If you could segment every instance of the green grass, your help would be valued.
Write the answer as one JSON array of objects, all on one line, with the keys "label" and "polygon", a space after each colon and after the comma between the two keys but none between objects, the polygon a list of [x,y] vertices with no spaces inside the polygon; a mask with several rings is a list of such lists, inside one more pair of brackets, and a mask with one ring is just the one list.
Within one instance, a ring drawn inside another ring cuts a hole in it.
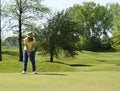
[{"label": "green grass", "polygon": [[68,57],[60,56],[59,59],[55,58],[53,63],[49,62],[49,56],[44,56],[46,57],[41,56],[36,53],[36,62],[38,75],[33,75],[30,60],[28,63],[28,68],[27,73],[28,74],[24,75],[21,74],[23,66],[23,62],[19,62],[18,59],[18,48],[16,47],[2,47],[3,53],[3,60],[0,64],[0,89],[3,91],[119,91],[120,89],[120,53],[118,52],[95,52],[83,51],[73,58],[72,57]]},{"label": "green grass", "polygon": [[19,73],[0,73],[0,89],[3,91],[119,91],[120,89],[120,72],[106,71],[102,71],[100,72],[41,72],[37,74],[39,75],[33,75],[32,73],[28,73],[25,75],[23,75]]},{"label": "green grass", "polygon": [[[75,58],[69,57],[60,56],[57,60],[57,58],[54,58],[54,62],[52,63],[47,60],[49,60],[49,56],[41,56],[36,53],[36,59],[37,71],[40,72],[82,72],[99,71],[120,71],[120,53],[118,52],[97,52],[83,51],[79,53],[80,54],[74,57]],[[18,52],[18,48],[16,47],[2,47],[3,53],[3,60],[4,61],[0,62],[0,72],[17,72],[21,72],[23,67],[23,62],[19,62],[18,59],[19,57]],[[29,60],[28,65],[28,70],[26,71],[30,72],[32,71],[31,64]]]}]

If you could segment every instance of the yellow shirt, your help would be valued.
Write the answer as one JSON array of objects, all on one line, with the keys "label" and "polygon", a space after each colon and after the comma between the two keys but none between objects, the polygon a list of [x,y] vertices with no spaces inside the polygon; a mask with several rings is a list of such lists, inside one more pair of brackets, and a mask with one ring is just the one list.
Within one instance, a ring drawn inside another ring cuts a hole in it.
[{"label": "yellow shirt", "polygon": [[28,38],[26,37],[24,40],[24,45],[25,43],[24,50],[30,51],[34,51],[35,50],[34,46],[35,48],[35,43],[36,41],[34,37],[33,40],[33,41],[28,42]]}]

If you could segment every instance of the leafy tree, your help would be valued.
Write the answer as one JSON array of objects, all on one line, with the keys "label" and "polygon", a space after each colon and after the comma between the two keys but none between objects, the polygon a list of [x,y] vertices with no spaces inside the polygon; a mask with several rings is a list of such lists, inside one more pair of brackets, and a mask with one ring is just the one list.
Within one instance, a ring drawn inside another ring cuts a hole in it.
[{"label": "leafy tree", "polygon": [[113,43],[112,46],[116,51],[120,51],[120,33],[119,35],[118,31],[114,31],[112,39]]},{"label": "leafy tree", "polygon": [[69,56],[74,56],[79,49],[78,43],[79,39],[79,35],[78,31],[79,32],[76,28],[76,23],[74,23],[68,15],[68,12],[66,11],[60,11],[62,12],[57,12],[57,14],[55,15],[49,19],[48,19],[47,23],[44,27],[44,29],[43,29],[39,32],[39,36],[41,36],[41,39],[39,41],[39,46],[42,53],[43,54],[49,54],[50,56],[50,62],[53,62],[54,56],[58,57],[58,54],[61,53],[61,54],[64,53]]},{"label": "leafy tree", "polygon": [[120,6],[117,2],[116,4],[108,4],[107,7],[111,12],[113,15],[113,23],[112,21],[113,25],[113,29],[112,36],[112,42],[113,40],[112,46],[115,50],[120,51],[120,20],[119,22],[120,18]]},{"label": "leafy tree", "polygon": [[[44,14],[48,12],[49,10],[49,9],[41,4],[41,0],[11,0],[11,2],[7,2],[9,3],[5,5],[5,10],[4,10],[6,14],[9,18],[7,19],[11,20],[11,24],[12,22],[11,26],[12,24],[14,25],[12,26],[11,27],[16,30],[18,30],[19,36],[19,52],[20,56],[19,57],[19,61],[23,61],[22,45],[22,33],[25,28],[26,28],[26,24],[27,26],[29,22],[35,22],[35,20],[38,20],[44,16]],[[16,29],[16,25],[18,28],[19,29]]]},{"label": "leafy tree", "polygon": [[3,43],[4,46],[18,46],[18,37],[16,36],[11,36],[13,37],[9,37],[4,40]]},{"label": "leafy tree", "polygon": [[[84,2],[82,3],[84,4],[80,5],[77,4],[70,8],[69,9],[70,13],[69,15],[74,18],[72,18],[78,25],[77,29],[78,28],[80,30],[83,37],[83,38],[87,38],[84,40],[89,40],[85,42],[87,42],[91,43],[91,47],[93,47],[89,49],[95,48],[93,50],[99,49],[100,45],[101,47],[101,42],[100,40],[101,36],[105,35],[107,36],[109,31],[110,32],[111,32],[112,22],[111,24],[112,18],[112,16],[109,10],[105,7],[100,5],[93,2]],[[89,46],[90,48],[90,45]]]},{"label": "leafy tree", "polygon": [[109,50],[110,52],[110,48],[112,50],[113,49],[112,46],[112,38],[108,36],[103,36],[101,39],[101,43],[102,47],[101,45],[101,50],[108,51]]}]

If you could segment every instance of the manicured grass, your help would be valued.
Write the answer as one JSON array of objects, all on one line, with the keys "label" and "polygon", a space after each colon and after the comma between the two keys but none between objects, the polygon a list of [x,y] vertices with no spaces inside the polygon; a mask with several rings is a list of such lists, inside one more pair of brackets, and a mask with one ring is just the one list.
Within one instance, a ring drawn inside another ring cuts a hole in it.
[{"label": "manicured grass", "polygon": [[[37,71],[40,72],[82,72],[99,71],[120,71],[120,53],[118,52],[94,52],[86,51],[82,51],[78,54],[80,55],[75,56],[74,58],[70,57],[61,56],[57,59],[58,58],[54,58],[54,62],[53,63],[49,62],[49,56],[40,56],[38,52],[36,54],[36,59]],[[18,48],[16,47],[2,47],[3,53],[3,60],[4,61],[0,62],[0,72],[4,72],[8,73],[15,72],[21,72],[23,67],[23,62],[19,62],[18,59],[19,57],[18,52]],[[26,71],[30,72],[32,71],[31,64],[29,60],[28,66],[28,70]]]},{"label": "manicured grass", "polygon": [[118,52],[95,52],[83,51],[79,53],[80,54],[74,57],[75,58],[69,57],[64,57],[63,55],[58,58],[60,59],[55,58],[53,63],[49,62],[49,56],[44,56],[46,57],[41,56],[36,53],[36,62],[38,75],[33,75],[30,61],[29,60],[27,73],[28,74],[24,75],[21,74],[23,66],[23,62],[19,62],[18,59],[18,48],[16,47],[2,47],[3,53],[3,60],[0,64],[0,89],[3,91],[119,91],[120,89],[120,53]]},{"label": "manicured grass", "polygon": [[25,75],[23,75],[19,73],[0,73],[0,89],[3,91],[119,91],[120,89],[120,72],[106,71],[101,71],[97,72],[39,72],[38,75],[33,75],[32,73],[28,73]]}]

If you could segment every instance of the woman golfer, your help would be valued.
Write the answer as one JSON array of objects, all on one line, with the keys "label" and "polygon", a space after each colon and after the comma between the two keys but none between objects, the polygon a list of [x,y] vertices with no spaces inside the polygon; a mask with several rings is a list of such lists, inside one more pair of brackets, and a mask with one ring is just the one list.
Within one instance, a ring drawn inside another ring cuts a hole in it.
[{"label": "woman golfer", "polygon": [[33,73],[36,74],[37,74],[36,70],[35,57],[35,42],[36,42],[34,37],[33,36],[32,32],[28,32],[26,38],[24,40],[24,56],[23,54],[24,68],[22,74],[26,74],[27,67],[28,59],[29,57],[30,59],[30,60],[32,64]]}]

